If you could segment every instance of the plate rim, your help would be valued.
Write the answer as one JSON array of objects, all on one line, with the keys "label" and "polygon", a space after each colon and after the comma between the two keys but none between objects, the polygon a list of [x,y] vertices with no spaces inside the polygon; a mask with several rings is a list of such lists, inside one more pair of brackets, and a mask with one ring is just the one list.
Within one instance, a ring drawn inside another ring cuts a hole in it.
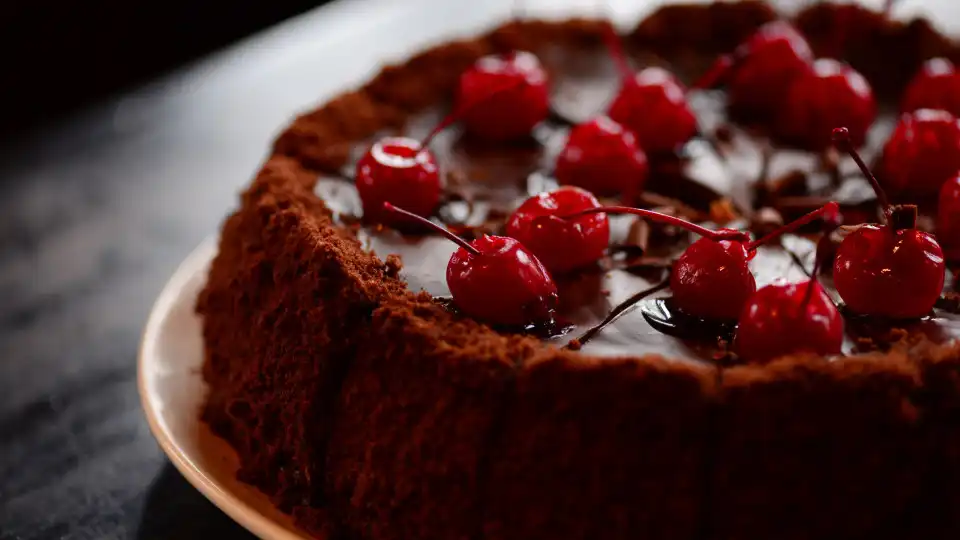
[{"label": "plate rim", "polygon": [[183,259],[166,283],[152,305],[139,344],[137,362],[137,385],[141,407],[153,436],[167,457],[184,478],[210,501],[233,520],[260,538],[275,540],[303,540],[308,537],[296,534],[258,511],[221,485],[182,450],[158,413],[147,390],[147,381],[145,365],[149,360],[148,356],[151,345],[159,339],[163,324],[188,281],[216,256],[217,236],[211,235],[206,238]]}]

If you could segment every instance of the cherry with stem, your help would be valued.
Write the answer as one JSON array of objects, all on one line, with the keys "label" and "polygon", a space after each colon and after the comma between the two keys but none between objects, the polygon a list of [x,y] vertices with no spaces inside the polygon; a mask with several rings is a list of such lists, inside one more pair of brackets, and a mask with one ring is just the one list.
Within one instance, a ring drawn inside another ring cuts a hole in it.
[{"label": "cherry with stem", "polygon": [[698,133],[697,120],[686,101],[686,89],[672,73],[660,67],[648,67],[635,74],[631,67],[619,36],[610,25],[603,36],[621,78],[621,88],[609,107],[607,115],[616,122],[633,132],[641,149],[648,154],[668,154],[675,151]]},{"label": "cherry with stem", "polygon": [[593,213],[629,214],[680,227],[702,237],[687,248],[674,263],[670,279],[674,302],[681,311],[692,316],[715,321],[728,321],[737,319],[744,304],[756,290],[756,281],[748,266],[749,261],[759,247],[820,217],[834,218],[840,212],[837,203],[831,202],[766,236],[751,243],[748,233],[730,229],[712,230],[677,217],[649,210],[627,207],[598,207],[567,215],[567,220]]},{"label": "cherry with stem", "polygon": [[819,284],[817,277],[821,261],[818,253],[811,276],[806,282],[794,283],[777,282],[762,288],[752,295],[744,307],[739,318],[734,343],[738,356],[745,361],[755,363],[766,363],[784,356],[806,352],[821,355],[840,355],[843,339],[843,319],[830,297]]},{"label": "cherry with stem", "polygon": [[945,278],[945,264],[943,251],[932,235],[916,229],[917,208],[912,205],[892,206],[883,189],[850,142],[849,132],[841,126],[832,132],[836,147],[851,156],[875,190],[882,209],[882,225],[868,224],[860,227],[846,236],[837,250],[833,271],[835,288],[849,309],[858,314],[894,319],[912,319],[922,317],[930,313],[941,293]]},{"label": "cherry with stem", "polygon": [[558,301],[557,288],[549,273],[536,256],[515,239],[498,236],[487,236],[468,242],[441,226],[423,217],[386,202],[382,204],[384,212],[414,221],[437,232],[458,246],[450,258],[446,272],[446,281],[455,305],[465,314],[486,323],[513,328],[533,326],[542,328],[553,325],[555,311]]}]

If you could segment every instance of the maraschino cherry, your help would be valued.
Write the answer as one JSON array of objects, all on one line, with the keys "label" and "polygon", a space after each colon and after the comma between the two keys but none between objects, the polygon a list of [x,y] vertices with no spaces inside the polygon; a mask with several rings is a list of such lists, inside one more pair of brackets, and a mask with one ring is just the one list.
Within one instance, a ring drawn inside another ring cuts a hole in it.
[{"label": "maraschino cherry", "polygon": [[632,214],[680,227],[703,237],[689,246],[674,263],[670,281],[674,301],[677,307],[686,314],[701,318],[715,320],[736,320],[749,297],[756,291],[756,281],[749,269],[748,262],[755,254],[757,248],[822,216],[834,221],[839,213],[839,204],[831,202],[761,238],[751,242],[747,233],[730,229],[711,230],[682,219],[653,211],[626,207],[599,207],[567,216],[568,219],[592,213],[602,212],[613,214],[623,213]]},{"label": "maraschino cherry", "polygon": [[934,58],[925,62],[909,84],[904,94],[901,105],[901,113],[910,113],[920,109],[937,109],[947,111],[954,115],[960,115],[960,74],[956,70],[954,64],[945,58]]},{"label": "maraschino cherry", "polygon": [[739,318],[734,344],[738,356],[745,361],[753,363],[766,363],[783,356],[805,352],[824,356],[840,354],[843,341],[843,319],[833,302],[816,279],[819,264],[815,264],[811,279],[797,283],[776,282],[761,288],[753,294],[747,302]]},{"label": "maraschino cherry", "polygon": [[[468,107],[461,115],[466,133],[491,142],[502,142],[519,139],[529,135],[532,129],[549,115],[548,75],[536,56],[529,52],[516,51],[505,54],[484,56],[460,76],[455,110]],[[510,86],[512,90],[499,93],[491,99],[486,99],[494,89]],[[483,101],[481,106],[471,105]]]},{"label": "maraschino cherry", "polygon": [[836,128],[834,132],[834,139],[838,148],[849,153],[874,187],[882,210],[884,225],[865,224],[847,235],[839,246],[834,263],[834,281],[837,291],[850,310],[859,314],[899,319],[918,318],[929,314],[941,293],[945,277],[945,265],[943,253],[937,241],[929,234],[916,230],[916,206],[892,207],[883,190],[851,144],[846,128]]},{"label": "maraschino cherry", "polygon": [[785,96],[794,79],[808,71],[814,56],[809,45],[802,35],[789,23],[779,20],[763,25],[730,55],[720,57],[714,66],[694,87],[709,88],[726,82],[730,108],[741,116],[763,123],[773,120],[786,105]]},{"label": "maraschino cherry", "polygon": [[557,158],[555,169],[556,180],[563,185],[579,186],[599,195],[610,196],[623,193],[629,196],[642,191],[649,169],[646,155],[637,143],[634,134],[609,117],[601,116],[576,126],[571,130],[565,146]]},{"label": "maraschino cherry", "polygon": [[960,260],[960,174],[946,181],[942,186],[938,202],[938,209],[936,227],[938,241],[942,246],[949,260],[954,261]]},{"label": "maraschino cherry", "polygon": [[467,315],[490,324],[517,327],[533,324],[547,324],[551,322],[558,299],[556,286],[550,275],[534,254],[513,238],[494,236],[485,236],[469,243],[446,229],[422,217],[384,202],[384,211],[404,216],[438,232],[460,246],[451,256],[447,267],[446,280],[456,306]]},{"label": "maraschino cherry", "polygon": [[364,211],[364,216],[366,220],[394,226],[410,225],[410,221],[383,210],[383,203],[387,201],[409,208],[411,212],[421,216],[430,216],[439,202],[441,187],[439,168],[434,154],[421,143],[413,139],[405,137],[389,137],[376,142],[357,163],[355,181]]},{"label": "maraschino cherry", "polygon": [[521,83],[514,81],[501,86],[488,87],[486,95],[478,93],[474,96],[477,101],[470,103],[461,103],[460,107],[449,114],[421,141],[406,137],[387,137],[376,142],[356,164],[355,184],[364,210],[364,218],[370,221],[401,228],[415,223],[394,212],[384,210],[384,202],[390,202],[422,217],[430,216],[439,203],[441,188],[439,168],[435,157],[428,147],[433,138],[450,125],[478,108],[485,108],[488,103],[514,91]]},{"label": "maraschino cherry", "polygon": [[922,109],[902,115],[894,131],[884,147],[881,162],[882,176],[888,189],[898,194],[910,197],[931,197],[937,195],[943,183],[954,176],[960,168],[960,121],[947,111]]},{"label": "maraschino cherry", "polygon": [[648,153],[666,153],[673,152],[693,137],[698,131],[697,120],[686,101],[686,89],[673,74],[660,67],[648,67],[635,74],[628,62],[619,38],[611,26],[606,34],[609,49],[618,67],[622,81],[620,90],[609,107],[608,116],[634,133],[641,148]]},{"label": "maraschino cherry", "polygon": [[553,275],[559,275],[595,263],[603,256],[609,242],[610,233],[609,220],[604,213],[586,215],[572,219],[562,217],[586,210],[600,207],[598,200],[589,192],[578,187],[564,186],[552,191],[542,193],[529,198],[511,215],[506,224],[506,231],[509,236],[516,239],[534,253]]},{"label": "maraschino cherry", "polygon": [[832,146],[830,132],[835,125],[847,125],[854,145],[859,147],[865,143],[868,131],[876,116],[877,106],[871,87],[861,74],[843,62],[825,58],[816,60],[810,70],[802,70],[790,85],[786,97],[786,103],[776,127],[779,136],[790,143],[811,151],[822,151]]}]

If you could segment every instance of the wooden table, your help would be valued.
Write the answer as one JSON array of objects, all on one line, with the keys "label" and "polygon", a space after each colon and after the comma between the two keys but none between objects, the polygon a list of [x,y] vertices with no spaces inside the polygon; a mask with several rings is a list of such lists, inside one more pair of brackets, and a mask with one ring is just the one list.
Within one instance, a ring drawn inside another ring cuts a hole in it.
[{"label": "wooden table", "polygon": [[[0,416],[0,538],[240,538],[246,534],[193,490],[164,459],[148,430],[139,405],[135,382],[137,344],[151,301],[181,259],[205,237],[211,235],[261,161],[273,136],[293,114],[371,76],[381,61],[401,58],[437,40],[477,32],[508,16],[513,1],[453,2],[445,0],[340,0],[252,38],[151,85],[117,99],[0,152]],[[528,13],[550,15],[578,3],[580,13],[596,13],[599,4],[630,25],[656,3],[637,0],[528,1],[523,2]],[[937,13],[937,23],[960,33],[960,4],[952,0],[905,0],[896,11],[906,17],[923,7]]]}]

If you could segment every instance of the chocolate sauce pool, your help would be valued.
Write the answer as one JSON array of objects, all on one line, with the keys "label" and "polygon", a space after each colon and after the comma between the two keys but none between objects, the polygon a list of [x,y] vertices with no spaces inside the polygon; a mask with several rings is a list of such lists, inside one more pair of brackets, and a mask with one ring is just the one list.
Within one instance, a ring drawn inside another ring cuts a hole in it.
[{"label": "chocolate sauce pool", "polygon": [[[705,214],[712,200],[728,198],[745,219],[727,226],[745,226],[763,191],[756,189],[760,178],[782,190],[779,207],[787,222],[834,198],[840,201],[846,215],[875,221],[875,197],[851,159],[838,159],[835,167],[825,165],[823,156],[772,146],[763,136],[725,122],[722,93],[693,91],[687,99],[699,118],[701,132],[709,135],[693,140],[682,150],[683,160],[655,158],[646,190],[675,198]],[[527,143],[490,147],[467,140],[455,126],[437,136],[431,145],[444,174],[448,198],[438,216],[474,233],[502,233],[504,218],[528,196],[557,187],[551,167],[564,143],[570,122],[577,123],[604,111],[619,85],[614,66],[604,51],[568,51],[557,49],[547,52],[543,61],[552,75],[554,116],[536,129]],[[622,261],[610,260],[571,276],[556,277],[560,297],[559,320],[568,321],[567,331],[544,340],[562,347],[579,337],[589,337],[579,350],[589,354],[607,356],[654,354],[695,362],[709,361],[723,353],[733,328],[704,325],[677,316],[667,287],[660,286],[670,275],[665,266],[688,245],[691,239],[673,243],[651,268],[624,269]],[[412,290],[423,290],[437,297],[450,296],[445,280],[446,264],[457,245],[436,236],[406,237],[390,229],[362,228],[358,235],[365,246],[380,256],[399,254],[404,264],[401,274]],[[761,246],[750,264],[759,288],[777,280],[795,281],[804,280],[813,264],[815,243],[799,236],[786,236],[780,245]],[[859,337],[879,335],[893,326],[922,333],[938,341],[960,337],[960,316],[938,310],[924,321],[886,325],[854,317],[846,317],[847,339],[843,352],[855,352]],[[316,191],[335,213],[350,217],[362,215],[359,198],[350,180],[354,170],[351,163],[340,178],[321,177]],[[682,78],[703,71],[710,59],[687,58],[669,63],[657,58],[634,57],[637,70],[650,65],[667,66]],[[892,129],[894,118],[888,111],[874,125],[862,154],[871,163]],[[400,134],[420,138],[435,126],[447,111],[438,107],[413,119]],[[611,246],[626,244],[633,216],[611,216]],[[806,174],[807,186],[791,200],[789,176],[799,170]],[[356,161],[376,138],[394,133],[385,132],[353,148],[353,157]],[[729,134],[722,143],[707,138],[722,126]],[[839,299],[828,276],[822,282],[839,304]],[[613,311],[623,313],[598,330]],[[646,296],[637,303],[625,303],[635,295]]]}]

